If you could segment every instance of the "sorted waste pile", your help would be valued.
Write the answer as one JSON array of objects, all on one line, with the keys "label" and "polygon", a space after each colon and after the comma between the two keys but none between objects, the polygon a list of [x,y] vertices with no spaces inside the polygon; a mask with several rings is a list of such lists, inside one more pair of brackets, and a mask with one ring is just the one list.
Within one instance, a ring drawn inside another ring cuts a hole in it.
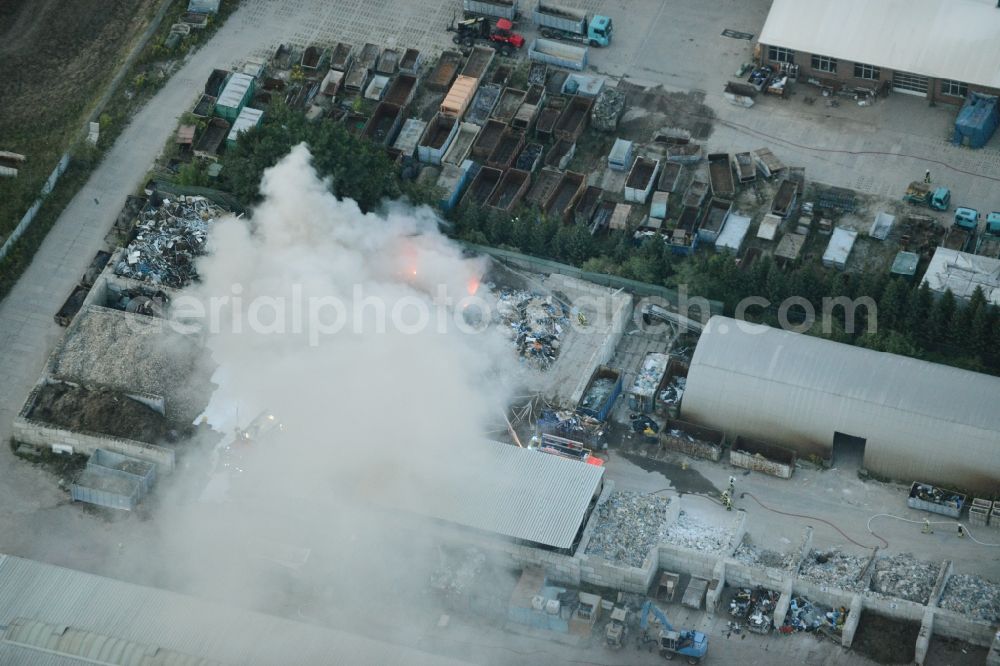
[{"label": "sorted waste pile", "polygon": [[732,529],[703,523],[693,518],[684,511],[680,511],[678,520],[668,529],[667,538],[672,544],[700,551],[719,552],[726,550],[729,546],[732,535]]},{"label": "sorted waste pile", "polygon": [[862,574],[868,563],[868,558],[844,554],[836,551],[820,552],[813,549],[802,564],[801,575],[814,581],[854,592],[862,592],[866,590],[865,581],[861,579]]},{"label": "sorted waste pile", "polygon": [[740,588],[731,601],[729,610],[732,617],[742,618],[746,621],[748,630],[755,633],[768,634],[773,625],[773,616],[776,604],[781,595],[776,592],[759,586],[755,588]]},{"label": "sorted waste pile", "polygon": [[181,196],[176,199],[166,199],[157,207],[148,207],[141,212],[136,223],[134,240],[129,244],[115,268],[115,273],[119,276],[146,281],[153,284],[179,288],[187,285],[197,278],[195,267],[195,258],[204,253],[209,229],[215,220],[227,212],[203,197],[189,197]]},{"label": "sorted waste pile", "polygon": [[833,609],[816,604],[803,597],[793,597],[784,621],[778,632],[784,634],[788,634],[799,631],[812,632],[821,629],[839,634],[843,632],[843,628],[850,611],[845,607]]},{"label": "sorted waste pile", "polygon": [[651,396],[655,393],[667,367],[669,360],[669,355],[661,353],[650,353],[645,357],[636,377],[632,387],[631,392],[637,395],[644,396]]},{"label": "sorted waste pile", "polygon": [[965,574],[954,574],[948,581],[940,602],[940,607],[969,616],[976,620],[987,622],[993,624],[1000,622],[1000,584],[977,576]]},{"label": "sorted waste pile", "polygon": [[877,561],[871,583],[872,589],[877,592],[922,604],[927,604],[939,573],[939,568],[931,563],[918,560],[910,553],[904,553],[892,557],[882,558]]},{"label": "sorted waste pile", "polygon": [[626,491],[615,491],[595,510],[596,520],[585,554],[599,556],[612,561],[636,567],[642,566],[652,547],[663,540],[667,531],[667,508],[670,502],[669,498]]},{"label": "sorted waste pile", "polygon": [[679,404],[682,399],[684,391],[686,387],[686,377],[682,376],[674,376],[670,381],[668,385],[663,388],[658,395],[658,399],[661,404],[672,406]]},{"label": "sorted waste pile", "polygon": [[537,369],[547,369],[557,358],[563,332],[569,326],[568,311],[565,306],[551,296],[547,296],[523,290],[502,289],[497,294],[498,301],[497,310],[499,319],[508,329],[510,337],[514,342],[522,359]]},{"label": "sorted waste pile", "polygon": [[796,556],[792,554],[785,554],[770,550],[755,547],[749,540],[749,536],[745,535],[743,540],[733,556],[737,561],[750,566],[763,566],[787,570],[791,570],[797,562]]}]

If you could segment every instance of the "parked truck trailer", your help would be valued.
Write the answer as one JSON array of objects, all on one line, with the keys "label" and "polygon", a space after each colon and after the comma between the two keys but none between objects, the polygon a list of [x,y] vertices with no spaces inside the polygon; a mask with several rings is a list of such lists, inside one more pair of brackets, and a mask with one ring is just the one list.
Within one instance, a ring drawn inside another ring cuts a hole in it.
[{"label": "parked truck trailer", "polygon": [[540,0],[532,14],[532,18],[540,33],[544,38],[576,41],[589,45],[605,47],[610,44],[613,30],[613,22],[608,16],[592,15],[583,10],[562,6],[544,0]]}]

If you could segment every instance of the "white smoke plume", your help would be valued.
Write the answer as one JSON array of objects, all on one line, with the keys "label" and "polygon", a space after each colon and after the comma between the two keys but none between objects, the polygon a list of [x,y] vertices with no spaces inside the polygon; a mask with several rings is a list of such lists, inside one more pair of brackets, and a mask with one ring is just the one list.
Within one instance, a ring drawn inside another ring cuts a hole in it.
[{"label": "white smoke plume", "polygon": [[[436,303],[441,286],[456,301],[475,291],[485,267],[482,259],[463,257],[461,249],[440,234],[433,212],[393,203],[380,213],[363,214],[352,200],[338,200],[311,167],[308,147],[300,145],[263,176],[261,202],[251,219],[220,220],[211,230],[210,253],[197,265],[202,282],[182,295],[209,314],[215,307],[218,318],[205,340],[218,367],[214,380],[219,385],[205,416],[225,436],[266,410],[284,425],[281,435],[251,444],[239,462],[242,472],[227,471],[229,484],[213,502],[195,501],[199,490],[184,482],[181,499],[164,494],[158,519],[161,553],[170,553],[169,583],[271,611],[279,599],[299,594],[268,586],[249,562],[261,542],[311,550],[307,591],[355,599],[362,585],[370,597],[404,593],[390,572],[422,570],[433,563],[417,561],[422,549],[404,529],[421,507],[463,501],[470,473],[483,463],[475,454],[503,408],[516,364],[510,344],[494,331],[472,334],[459,329],[462,305]],[[324,306],[320,320],[310,322],[311,301],[343,303],[349,321],[332,333],[333,306]],[[178,475],[203,478],[218,471],[216,462],[192,457]],[[411,327],[422,307],[432,315],[425,327]],[[392,311],[403,304],[404,331],[392,319]],[[364,304],[360,321],[354,315],[358,304]],[[389,321],[379,326],[382,310]]]}]

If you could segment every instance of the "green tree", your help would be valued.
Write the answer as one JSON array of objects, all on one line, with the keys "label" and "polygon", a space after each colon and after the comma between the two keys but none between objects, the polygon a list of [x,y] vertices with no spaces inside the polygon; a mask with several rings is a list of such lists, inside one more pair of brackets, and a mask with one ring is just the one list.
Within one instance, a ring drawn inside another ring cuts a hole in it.
[{"label": "green tree", "polygon": [[930,322],[932,348],[941,350],[949,348],[952,338],[952,331],[953,321],[956,309],[956,301],[953,293],[949,289],[934,302],[931,314]]}]

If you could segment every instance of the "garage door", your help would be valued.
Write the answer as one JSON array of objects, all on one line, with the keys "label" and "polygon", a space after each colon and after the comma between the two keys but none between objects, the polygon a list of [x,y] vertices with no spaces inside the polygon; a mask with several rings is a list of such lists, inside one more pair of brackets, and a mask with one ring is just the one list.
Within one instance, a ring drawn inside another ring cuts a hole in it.
[{"label": "garage door", "polygon": [[893,90],[900,93],[917,95],[926,97],[929,89],[929,78],[901,72],[895,72],[893,76]]}]

